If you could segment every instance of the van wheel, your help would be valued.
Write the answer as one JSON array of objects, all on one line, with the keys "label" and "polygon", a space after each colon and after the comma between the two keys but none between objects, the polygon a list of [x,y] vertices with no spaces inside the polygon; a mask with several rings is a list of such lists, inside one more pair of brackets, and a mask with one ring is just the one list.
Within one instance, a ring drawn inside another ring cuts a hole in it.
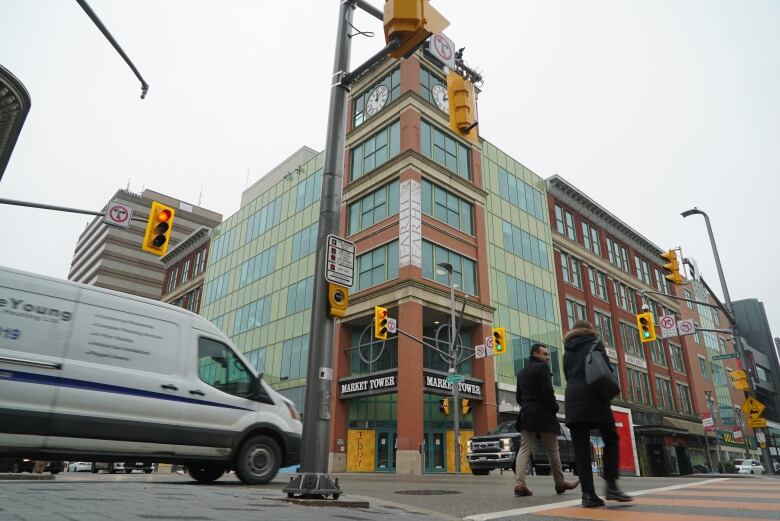
[{"label": "van wheel", "polygon": [[188,464],[187,469],[190,476],[197,481],[203,483],[210,483],[220,478],[224,473],[226,469],[224,464],[205,462],[195,462],[197,463]]},{"label": "van wheel", "polygon": [[281,451],[276,441],[267,435],[259,435],[249,439],[242,445],[235,462],[235,471],[241,481],[248,484],[266,484],[275,477],[281,464]]}]

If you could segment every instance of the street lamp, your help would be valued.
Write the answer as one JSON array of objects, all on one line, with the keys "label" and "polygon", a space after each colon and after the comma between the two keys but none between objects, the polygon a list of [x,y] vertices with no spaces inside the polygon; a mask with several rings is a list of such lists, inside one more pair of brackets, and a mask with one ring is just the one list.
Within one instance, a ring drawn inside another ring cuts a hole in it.
[{"label": "street lamp", "polygon": [[[442,275],[445,271],[448,276],[448,284],[450,288],[450,311],[451,317],[450,344],[448,349],[449,357],[449,374],[453,375],[456,374],[457,359],[459,354],[456,347],[455,290],[455,285],[453,282],[453,266],[449,263],[443,262],[437,264],[437,273]],[[452,389],[454,428],[455,474],[460,474],[461,469],[460,454],[459,425],[460,415],[459,382],[452,382]]]},{"label": "street lamp", "polygon": [[[701,215],[704,217],[718,273],[721,285],[727,311],[730,316],[729,319],[735,341],[735,348],[741,360],[746,361],[745,351],[741,337],[738,332],[738,328],[721,263],[709,218],[704,211],[695,207],[681,213],[683,219],[692,215]],[[767,444],[765,444],[762,453],[765,467],[772,468],[772,458]],[[748,378],[749,389],[745,394],[755,399],[755,390],[752,377]],[[757,436],[756,438],[756,444],[760,447]],[[766,439],[767,429],[764,430]]]},{"label": "street lamp", "polygon": [[712,395],[712,391],[707,390],[705,391],[707,404],[710,411],[711,416],[715,430],[717,450],[718,464],[718,474],[723,466],[721,457],[720,436],[717,430],[717,426],[719,422],[716,417],[714,410],[714,401]]}]

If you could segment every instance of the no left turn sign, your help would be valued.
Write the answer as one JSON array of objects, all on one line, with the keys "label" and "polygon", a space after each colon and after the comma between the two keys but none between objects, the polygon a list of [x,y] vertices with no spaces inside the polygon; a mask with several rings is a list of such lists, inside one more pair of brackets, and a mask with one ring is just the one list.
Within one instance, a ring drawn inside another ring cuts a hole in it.
[{"label": "no left turn sign", "polygon": [[132,216],[132,207],[113,201],[108,206],[104,218],[104,223],[125,228],[129,228],[130,223]]}]

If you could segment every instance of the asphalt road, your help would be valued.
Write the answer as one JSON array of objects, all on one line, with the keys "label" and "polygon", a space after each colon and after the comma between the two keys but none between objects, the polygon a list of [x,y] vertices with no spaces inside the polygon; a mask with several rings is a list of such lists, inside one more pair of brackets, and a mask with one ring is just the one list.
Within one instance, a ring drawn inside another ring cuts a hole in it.
[{"label": "asphalt road", "polygon": [[[363,521],[405,519],[466,519],[481,521],[500,518],[550,521],[554,519],[600,519],[638,521],[644,519],[676,521],[683,518],[671,516],[676,509],[689,516],[714,496],[731,494],[731,501],[721,512],[737,513],[736,497],[758,487],[762,495],[754,499],[759,508],[765,508],[776,490],[777,503],[767,518],[762,510],[752,509],[747,517],[726,517],[722,519],[780,519],[780,480],[771,478],[715,479],[713,475],[694,478],[621,478],[621,486],[627,491],[642,494],[634,504],[610,504],[609,509],[579,510],[579,489],[560,496],[554,493],[552,478],[547,476],[529,476],[527,485],[535,492],[532,497],[517,498],[511,493],[514,481],[511,473],[493,473],[488,476],[450,475],[403,476],[391,474],[336,474],[344,493],[340,501],[368,501],[370,508],[311,507],[287,504],[282,490],[291,476],[282,474],[267,486],[245,486],[230,474],[212,485],[195,484],[188,476],[168,473],[137,474],[60,473],[54,480],[34,481],[0,481],[0,521],[30,521],[153,520],[254,521],[268,519],[289,521],[323,519]],[[659,517],[666,509],[671,517]],[[692,506],[685,510],[686,501]],[[648,513],[656,517],[642,517]]]}]

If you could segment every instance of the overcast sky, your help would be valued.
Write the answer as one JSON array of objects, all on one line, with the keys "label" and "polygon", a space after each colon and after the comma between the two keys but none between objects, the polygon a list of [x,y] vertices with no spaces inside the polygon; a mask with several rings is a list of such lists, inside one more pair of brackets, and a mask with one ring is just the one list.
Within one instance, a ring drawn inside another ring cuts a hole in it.
[{"label": "overcast sky", "polygon": [[[661,248],[682,246],[685,255],[695,257],[711,286],[720,288],[703,218],[681,219],[679,212],[697,205],[711,216],[732,299],[757,298],[764,301],[774,336],[780,336],[780,278],[778,274],[778,153],[780,141],[780,2],[775,0],[611,1],[440,0],[433,3],[452,23],[445,33],[465,50],[465,61],[485,76],[479,107],[481,135],[545,178],[558,173]],[[33,105],[0,186],[0,197],[99,210],[120,186],[139,192],[145,187],[197,204],[202,184],[202,206],[229,216],[238,209],[241,191],[250,184],[303,145],[323,150],[339,1],[331,0],[272,1],[268,0],[89,0],[151,87],[147,99],[140,100],[140,83],[74,0],[0,0],[0,62],[21,80],[30,93]],[[0,264],[66,278],[76,241],[88,217],[0,205]],[[381,22],[358,10],[354,25],[377,36],[353,38],[353,68],[384,46]]]}]

